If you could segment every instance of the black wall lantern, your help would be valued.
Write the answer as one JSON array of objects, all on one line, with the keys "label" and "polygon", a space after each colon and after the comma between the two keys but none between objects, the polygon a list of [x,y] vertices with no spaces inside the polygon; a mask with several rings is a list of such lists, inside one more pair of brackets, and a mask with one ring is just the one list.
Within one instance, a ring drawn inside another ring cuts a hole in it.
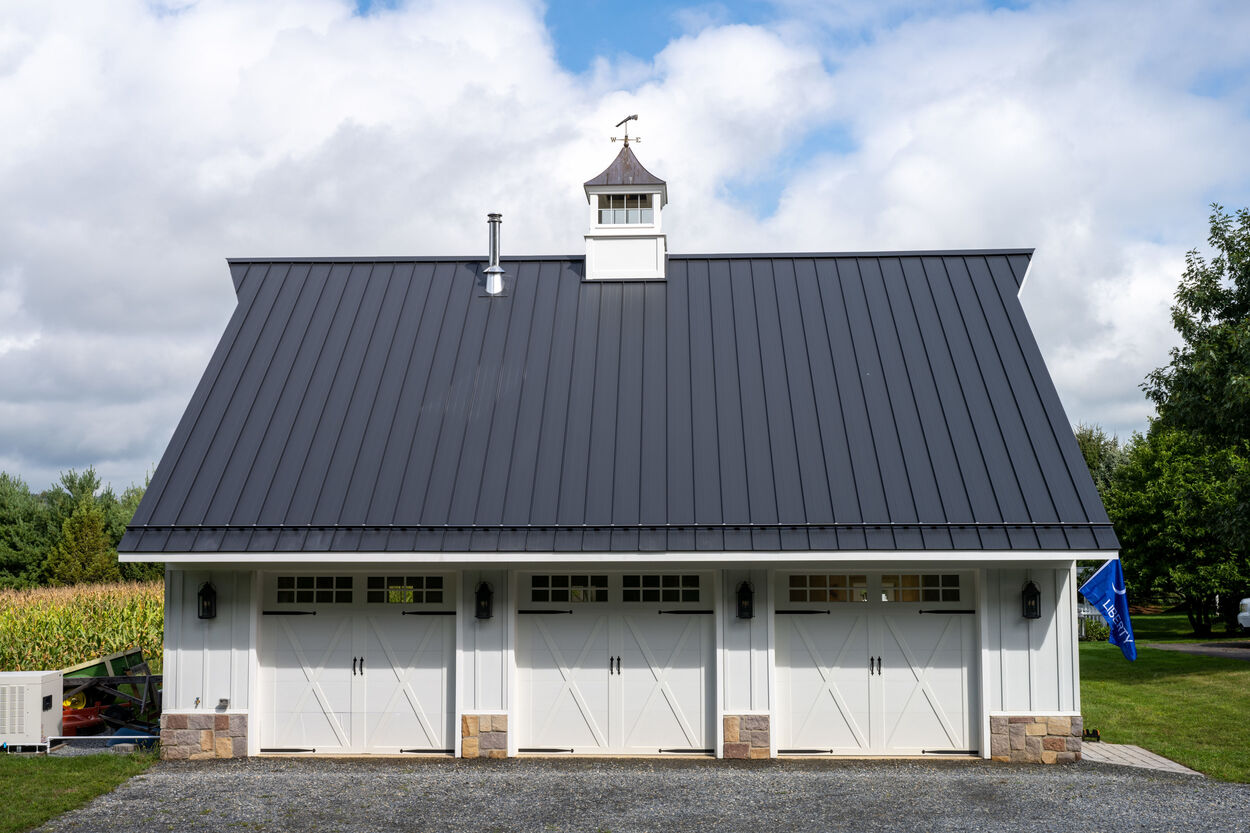
[{"label": "black wall lantern", "polygon": [[754,605],[753,590],[751,586],[748,582],[744,581],[738,586],[736,597],[736,614],[738,619],[752,619],[754,616]]},{"label": "black wall lantern", "polygon": [[1026,584],[1022,592],[1022,616],[1026,619],[1041,619],[1041,592],[1037,587],[1030,579]]},{"label": "black wall lantern", "polygon": [[212,619],[216,617],[217,613],[217,595],[214,585],[210,582],[206,582],[200,585],[197,595],[198,605],[198,619]]},{"label": "black wall lantern", "polygon": [[492,619],[493,614],[493,592],[489,584],[482,581],[478,586],[475,595],[475,617],[480,620]]}]

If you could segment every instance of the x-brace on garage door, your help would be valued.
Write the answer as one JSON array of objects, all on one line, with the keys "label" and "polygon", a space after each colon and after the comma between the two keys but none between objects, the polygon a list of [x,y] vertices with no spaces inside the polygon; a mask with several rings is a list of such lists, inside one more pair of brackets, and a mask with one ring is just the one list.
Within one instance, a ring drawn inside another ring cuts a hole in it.
[{"label": "x-brace on garage door", "polygon": [[711,752],[714,741],[711,730],[714,635],[710,583],[703,575],[652,574],[612,575],[526,575],[521,577],[517,654],[520,716],[517,726],[521,750],[645,754],[665,752]]},{"label": "x-brace on garage door", "polygon": [[450,729],[455,610],[450,578],[438,575],[398,576],[300,575],[271,575],[266,581],[260,640],[261,751],[302,751],[324,753],[387,753],[451,751]]},{"label": "x-brace on garage door", "polygon": [[913,572],[866,574],[811,572],[780,575],[776,606],[779,753],[896,754],[975,751],[978,744],[974,685],[978,654],[971,574],[936,574]]}]

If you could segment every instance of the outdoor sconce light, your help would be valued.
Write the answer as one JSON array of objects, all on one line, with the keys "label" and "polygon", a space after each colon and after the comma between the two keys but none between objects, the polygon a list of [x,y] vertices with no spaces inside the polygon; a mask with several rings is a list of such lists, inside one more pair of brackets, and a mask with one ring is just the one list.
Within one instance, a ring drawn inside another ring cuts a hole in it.
[{"label": "outdoor sconce light", "polygon": [[745,581],[738,586],[736,597],[736,614],[738,619],[752,619],[754,615],[754,604],[753,591],[751,585]]},{"label": "outdoor sconce light", "polygon": [[475,593],[475,617],[480,620],[492,619],[493,614],[493,592],[490,586],[486,582],[481,582],[478,587]]},{"label": "outdoor sconce light", "polygon": [[1037,587],[1030,579],[1026,584],[1022,592],[1022,614],[1024,619],[1041,619],[1041,593]]},{"label": "outdoor sconce light", "polygon": [[198,603],[198,619],[212,619],[216,617],[217,613],[217,595],[214,585],[210,582],[206,582],[200,585],[197,595]]}]

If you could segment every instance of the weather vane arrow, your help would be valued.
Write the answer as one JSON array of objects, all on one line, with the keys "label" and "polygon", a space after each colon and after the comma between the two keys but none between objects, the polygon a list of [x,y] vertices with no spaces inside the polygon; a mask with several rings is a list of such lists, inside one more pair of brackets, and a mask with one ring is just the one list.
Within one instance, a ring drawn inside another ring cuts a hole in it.
[{"label": "weather vane arrow", "polygon": [[[628,122],[638,120],[639,116],[636,114],[627,116],[614,126],[619,127],[624,126],[624,130],[623,143],[627,148],[630,143],[631,139],[628,132]],[[641,137],[636,136],[632,138],[633,142],[641,142]],[[618,141],[618,137],[611,137],[612,142]]]}]

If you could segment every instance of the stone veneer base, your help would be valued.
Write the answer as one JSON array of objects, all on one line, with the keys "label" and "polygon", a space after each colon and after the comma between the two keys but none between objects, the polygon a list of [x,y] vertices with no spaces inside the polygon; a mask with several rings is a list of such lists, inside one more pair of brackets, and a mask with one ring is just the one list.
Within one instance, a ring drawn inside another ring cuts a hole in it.
[{"label": "stone veneer base", "polygon": [[770,715],[726,715],[723,720],[723,745],[722,754],[725,759],[766,759],[770,757]]},{"label": "stone veneer base", "polygon": [[506,758],[508,754],[507,733],[508,718],[506,714],[475,714],[462,716],[461,727],[461,758]]},{"label": "stone veneer base", "polygon": [[248,753],[247,733],[248,715],[237,713],[186,713],[164,712],[160,718],[161,758],[165,760],[197,760],[219,758],[247,757]]},{"label": "stone veneer base", "polygon": [[990,731],[991,759],[1002,762],[1025,763],[1068,763],[1081,760],[1081,751],[1083,720],[1081,716],[990,716]]}]

